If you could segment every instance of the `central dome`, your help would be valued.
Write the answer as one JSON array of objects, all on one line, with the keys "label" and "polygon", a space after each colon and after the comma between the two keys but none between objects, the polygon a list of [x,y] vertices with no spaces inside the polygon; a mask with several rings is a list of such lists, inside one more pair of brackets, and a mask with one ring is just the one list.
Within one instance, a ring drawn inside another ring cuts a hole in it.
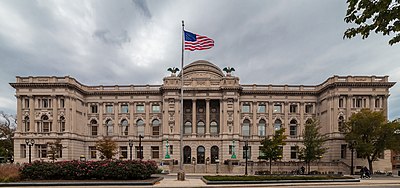
[{"label": "central dome", "polygon": [[219,78],[224,77],[224,75],[221,69],[217,66],[207,61],[203,60],[200,60],[193,62],[185,66],[183,71],[186,78]]}]

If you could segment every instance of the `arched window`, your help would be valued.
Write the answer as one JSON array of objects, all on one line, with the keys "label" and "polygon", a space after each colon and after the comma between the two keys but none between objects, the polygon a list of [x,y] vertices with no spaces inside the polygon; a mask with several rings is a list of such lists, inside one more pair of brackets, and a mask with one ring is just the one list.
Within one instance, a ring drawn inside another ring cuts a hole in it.
[{"label": "arched window", "polygon": [[64,116],[61,116],[59,121],[60,127],[60,132],[64,132],[65,130],[65,120]]},{"label": "arched window", "polygon": [[199,146],[197,149],[197,164],[205,164],[205,148],[203,146]]},{"label": "arched window", "polygon": [[338,120],[338,128],[339,132],[344,132],[345,130],[345,124],[344,117],[342,116],[340,116]]},{"label": "arched window", "polygon": [[210,133],[211,135],[215,135],[219,134],[219,129],[218,125],[216,121],[212,121],[210,124]]},{"label": "arched window", "polygon": [[243,122],[242,129],[242,136],[250,136],[250,121],[247,119],[246,118]]},{"label": "arched window", "polygon": [[152,131],[153,135],[159,135],[160,129],[160,121],[156,119],[152,121],[152,129],[153,129]]},{"label": "arched window", "polygon": [[185,146],[183,149],[183,155],[184,155],[183,159],[183,163],[186,164],[191,164],[191,148],[189,146]]},{"label": "arched window", "polygon": [[219,150],[218,146],[212,146],[211,149],[211,163],[213,164],[217,163],[216,160],[217,159],[219,159]]},{"label": "arched window", "polygon": [[108,136],[112,136],[113,134],[113,123],[111,119],[108,119],[106,122],[106,127],[107,131],[106,135]]},{"label": "arched window", "polygon": [[266,134],[266,121],[263,119],[262,118],[259,122],[258,127],[258,136],[265,136]]},{"label": "arched window", "polygon": [[205,133],[205,125],[203,121],[199,121],[197,124],[197,133],[200,135],[204,135]]},{"label": "arched window", "polygon": [[24,118],[25,132],[31,131],[30,130],[30,121],[29,116],[27,116]]},{"label": "arched window", "polygon": [[121,132],[121,134],[126,136],[128,135],[129,125],[128,121],[125,119],[124,118],[121,122],[121,129],[122,127]]},{"label": "arched window", "polygon": [[184,134],[191,134],[192,132],[192,123],[189,121],[187,121],[184,126]]},{"label": "arched window", "polygon": [[94,136],[98,135],[98,125],[96,120],[92,119],[90,123],[91,127],[91,135]]},{"label": "arched window", "polygon": [[297,135],[297,121],[293,119],[293,120],[290,121],[290,128],[289,126],[290,130],[290,137],[296,137]]},{"label": "arched window", "polygon": [[136,125],[137,123],[137,135],[139,136],[141,136],[139,135],[144,136],[144,121],[142,119],[138,119],[140,120],[137,120]]},{"label": "arched window", "polygon": [[38,122],[38,131],[41,132],[50,132],[51,130],[51,122],[50,122],[48,117],[47,115],[43,115],[41,118],[40,122]]},{"label": "arched window", "polygon": [[276,131],[281,129],[282,127],[282,121],[280,119],[276,119],[278,120],[275,120],[274,126],[274,130]]}]

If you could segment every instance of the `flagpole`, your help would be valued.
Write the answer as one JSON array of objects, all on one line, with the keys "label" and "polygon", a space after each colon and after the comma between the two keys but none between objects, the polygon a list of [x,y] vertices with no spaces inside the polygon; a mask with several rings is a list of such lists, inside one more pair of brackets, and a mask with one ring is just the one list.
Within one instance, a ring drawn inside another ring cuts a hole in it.
[{"label": "flagpole", "polygon": [[[182,20],[182,46],[181,67],[181,101],[180,120],[180,125],[181,123],[180,130],[180,153],[181,151],[180,160],[180,171],[183,172],[183,130],[184,126],[183,119],[184,108],[183,101],[183,85],[184,72],[183,68],[184,62],[184,20]],[[184,177],[184,172],[183,175]],[[184,181],[184,178],[183,179]]]}]

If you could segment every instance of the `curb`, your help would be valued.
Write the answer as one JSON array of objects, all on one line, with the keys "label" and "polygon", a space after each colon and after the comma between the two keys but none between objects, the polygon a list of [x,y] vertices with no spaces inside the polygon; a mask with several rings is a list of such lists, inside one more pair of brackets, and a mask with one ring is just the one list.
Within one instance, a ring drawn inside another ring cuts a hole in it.
[{"label": "curb", "polygon": [[50,182],[16,182],[4,183],[0,183],[0,187],[6,187],[15,186],[22,187],[35,186],[138,186],[149,185],[153,185],[160,181],[164,179],[163,177],[157,177],[153,180],[145,181],[131,181],[127,180],[115,181],[84,181],[78,180],[80,181],[76,181],[70,180],[72,181]]},{"label": "curb", "polygon": [[341,182],[360,182],[360,180],[358,179],[341,179],[321,180],[275,180],[255,181],[209,181],[202,177],[201,180],[208,185],[230,184],[273,184],[292,183],[319,183],[336,182],[334,183]]}]

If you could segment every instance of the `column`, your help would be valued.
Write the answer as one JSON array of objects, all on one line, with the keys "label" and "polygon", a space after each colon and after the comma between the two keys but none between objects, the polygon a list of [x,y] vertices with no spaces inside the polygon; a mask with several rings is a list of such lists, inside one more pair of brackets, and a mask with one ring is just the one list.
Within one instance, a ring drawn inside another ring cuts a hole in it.
[{"label": "column", "polygon": [[36,125],[35,127],[35,117],[34,113],[35,105],[34,96],[30,95],[29,98],[29,107],[30,113],[29,111],[30,125],[29,132],[38,132],[35,129]]},{"label": "column", "polygon": [[350,118],[352,109],[351,102],[352,104],[352,97],[353,97],[352,95],[348,95],[347,97],[346,108],[346,119]]},{"label": "column", "polygon": [[197,135],[197,124],[196,109],[196,101],[194,98],[192,101],[192,135]]},{"label": "column", "polygon": [[375,103],[376,95],[373,95],[368,98],[370,99],[369,102],[370,106],[369,107],[372,112],[375,108]]},{"label": "column", "polygon": [[233,121],[233,132],[235,135],[239,135],[240,133],[241,127],[240,110],[241,112],[240,106],[240,102],[238,98],[234,98],[233,101],[234,99],[233,103],[234,101],[234,107],[233,112],[234,110],[233,116],[234,120]]},{"label": "column", "polygon": [[[134,129],[134,122],[135,124],[134,119],[134,102],[129,102],[129,119],[130,117],[129,125],[128,134],[129,136],[134,135],[136,135]],[[134,151],[134,148],[133,149]]]},{"label": "column", "polygon": [[17,128],[17,132],[23,132],[23,128],[24,126],[22,122],[22,114],[23,112],[22,107],[23,97],[19,96],[16,96],[17,100],[17,126],[18,124]]},{"label": "column", "polygon": [[283,126],[285,129],[285,134],[288,135],[290,134],[289,121],[289,112],[290,106],[289,108],[289,103],[290,102],[286,101],[282,104],[282,107],[284,111],[284,116],[282,128]]},{"label": "column", "polygon": [[225,109],[224,106],[224,104],[222,98],[221,100],[220,98],[219,103],[219,107],[220,113],[218,125],[218,132],[220,136],[222,134],[220,133],[226,134],[227,132],[226,130],[222,130],[222,127],[226,127],[224,128],[227,129],[226,120],[224,120],[224,112],[227,112],[226,111],[226,107]]},{"label": "column", "polygon": [[273,104],[274,102],[272,101],[270,102],[269,102],[265,105],[268,105],[268,109],[267,107],[268,113],[268,126],[265,128],[267,129],[266,132],[266,136],[271,135],[275,134],[274,133],[274,128],[273,111]]},{"label": "column", "polygon": [[206,99],[206,120],[205,125],[206,123],[205,130],[206,135],[209,135],[210,133],[210,99]]},{"label": "column", "polygon": [[388,116],[387,112],[388,112],[387,106],[388,107],[387,103],[387,99],[389,95],[390,94],[385,94],[387,95],[382,96],[382,102],[381,100],[382,104],[382,109],[385,116],[387,117]]},{"label": "column", "polygon": [[99,102],[98,105],[99,120],[98,121],[98,135],[105,135],[103,121],[104,123],[103,116],[104,111],[103,108],[104,110],[103,105],[104,105],[103,102]]},{"label": "column", "polygon": [[251,136],[256,136],[258,135],[257,130],[258,130],[257,113],[257,102],[255,101],[254,100],[251,106],[252,118],[251,132],[250,136],[253,137]]},{"label": "column", "polygon": [[70,110],[71,106],[71,98],[68,96],[66,96],[65,99],[65,124],[66,126],[65,131],[67,132],[71,132],[72,123],[71,118]]},{"label": "column", "polygon": [[120,133],[119,129],[120,130],[121,129],[119,125],[120,123],[118,117],[119,110],[119,106],[118,102],[114,102],[114,120],[113,135],[119,135]]},{"label": "column", "polygon": [[71,98],[71,114],[70,112],[71,117],[70,132],[76,132],[77,128],[76,125],[77,127],[77,123],[76,119],[77,121],[76,114],[77,116],[76,111],[76,100],[75,98]]},{"label": "column", "polygon": [[299,104],[300,121],[299,124],[298,131],[298,135],[300,135],[300,136],[304,133],[301,131],[303,131],[305,126],[304,126],[306,122],[306,119],[304,117],[304,101],[301,101]]},{"label": "column", "polygon": [[145,104],[145,130],[144,136],[151,135],[151,132],[150,129],[151,131],[150,127],[151,129],[150,122],[150,102],[148,101],[146,101]]},{"label": "column", "polygon": [[57,108],[58,108],[57,104],[57,100],[56,96],[52,95],[54,96],[51,96],[52,102],[52,128],[51,132],[59,132],[61,131],[59,125],[58,121],[58,117]]}]

